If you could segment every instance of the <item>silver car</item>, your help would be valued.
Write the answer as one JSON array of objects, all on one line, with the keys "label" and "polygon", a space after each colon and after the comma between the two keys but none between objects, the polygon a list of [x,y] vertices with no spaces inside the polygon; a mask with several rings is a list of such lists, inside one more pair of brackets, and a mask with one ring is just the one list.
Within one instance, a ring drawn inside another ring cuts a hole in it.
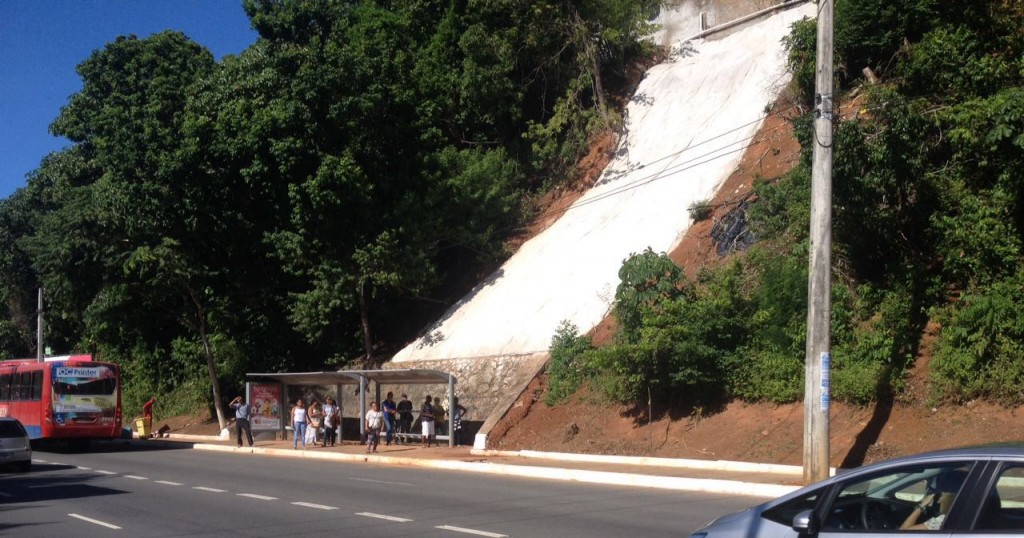
[{"label": "silver car", "polygon": [[691,538],[746,537],[780,537],[816,536],[820,537],[887,536],[909,532],[930,531],[941,536],[1024,536],[1024,443],[946,450],[903,457],[848,471],[747,510],[720,517],[691,534]]},{"label": "silver car", "polygon": [[8,417],[0,417],[0,466],[9,465],[22,472],[28,472],[31,468],[32,452],[29,437],[22,424],[17,419]]}]

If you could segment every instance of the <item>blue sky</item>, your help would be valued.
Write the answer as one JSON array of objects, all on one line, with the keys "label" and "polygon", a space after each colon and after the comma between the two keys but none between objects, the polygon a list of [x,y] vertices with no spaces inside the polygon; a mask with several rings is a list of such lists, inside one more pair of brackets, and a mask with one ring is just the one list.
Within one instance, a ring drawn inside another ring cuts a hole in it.
[{"label": "blue sky", "polygon": [[71,95],[81,89],[81,81],[74,68],[93,52],[121,35],[144,37],[168,29],[182,32],[220,58],[228,54],[238,54],[257,39],[238,0],[0,0],[0,199],[6,198],[26,182],[26,174],[37,168],[44,155],[64,147],[68,142],[49,134],[48,127]]}]

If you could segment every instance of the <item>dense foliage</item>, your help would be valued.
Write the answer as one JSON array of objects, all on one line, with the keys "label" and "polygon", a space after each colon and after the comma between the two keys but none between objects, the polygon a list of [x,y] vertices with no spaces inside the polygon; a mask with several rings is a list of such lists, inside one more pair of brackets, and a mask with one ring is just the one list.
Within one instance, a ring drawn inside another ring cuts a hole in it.
[{"label": "dense foliage", "polygon": [[58,352],[83,351],[122,364],[126,378],[126,405],[136,405],[151,393],[172,394],[164,400],[181,407],[220,401],[218,382],[237,388],[244,371],[321,368],[378,359],[377,355],[408,340],[420,326],[461,295],[468,276],[487,269],[504,258],[503,242],[527,214],[529,198],[574,163],[593,128],[615,121],[604,100],[609,88],[622,85],[626,66],[645,51],[639,41],[658,2],[613,0],[315,1],[244,0],[244,7],[261,38],[243,53],[219,60],[180,33],[164,32],[144,39],[124,36],[96,51],[77,68],[84,84],[53,121],[52,133],[70,138],[73,145],[46,158],[21,189],[0,204],[0,356],[34,356],[35,289],[46,288],[47,345]]},{"label": "dense foliage", "polygon": [[[891,398],[900,391],[927,322],[936,321],[941,328],[930,367],[934,401],[980,398],[1015,404],[1024,402],[1024,165],[1024,9],[1019,2],[977,0],[952,3],[931,0],[839,1],[835,5],[837,89],[861,93],[860,107],[835,125],[833,179],[832,391],[835,399],[858,403]],[[624,263],[615,312],[623,328],[612,346],[584,349],[574,360],[597,388],[624,402],[646,401],[648,393],[663,402],[687,400],[696,404],[732,398],[785,402],[802,399],[806,322],[811,130],[809,114],[793,122],[804,151],[801,165],[784,177],[757,183],[750,213],[756,245],[745,255],[689,278],[672,269],[669,258],[648,251],[634,256]],[[815,21],[797,23],[785,42],[795,88],[810,111],[814,93]],[[881,81],[873,86],[860,76],[869,67]]]}]

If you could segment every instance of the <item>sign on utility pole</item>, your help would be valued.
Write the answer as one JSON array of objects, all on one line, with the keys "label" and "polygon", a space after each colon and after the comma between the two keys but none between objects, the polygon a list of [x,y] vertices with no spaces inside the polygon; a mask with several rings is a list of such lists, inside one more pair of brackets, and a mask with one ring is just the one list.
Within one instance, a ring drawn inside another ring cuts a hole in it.
[{"label": "sign on utility pole", "polygon": [[833,0],[818,0],[816,82],[810,230],[807,336],[805,362],[805,375],[803,475],[806,484],[829,477],[829,461],[830,353],[831,219],[833,103]]}]

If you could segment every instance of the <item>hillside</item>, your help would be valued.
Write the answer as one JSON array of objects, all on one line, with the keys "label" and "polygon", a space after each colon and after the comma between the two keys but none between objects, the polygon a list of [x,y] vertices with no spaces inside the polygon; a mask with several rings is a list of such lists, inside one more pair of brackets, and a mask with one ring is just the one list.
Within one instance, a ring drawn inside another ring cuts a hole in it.
[{"label": "hillside", "polygon": [[[716,459],[801,465],[803,408],[798,404],[786,405],[731,403],[719,409],[655,409],[609,404],[585,389],[565,403],[552,408],[540,401],[548,379],[543,374],[534,379],[490,435],[489,446],[494,449],[653,456],[672,458]],[[919,350],[905,390],[897,401],[862,406],[833,403],[831,418],[831,465],[845,468],[913,452],[970,444],[1015,440],[1024,424],[1019,408],[1005,408],[986,403],[933,407],[928,405],[928,374],[936,325],[932,323],[922,335]],[[770,181],[788,170],[799,157],[799,146],[786,119],[778,115],[770,117],[757,135],[758,142],[745,152],[743,159],[712,202],[717,209],[712,219],[694,224],[670,257],[691,272],[706,264],[719,264],[723,259],[714,254],[709,234],[711,223],[748,195],[755,177]],[[181,433],[217,434],[217,423],[190,417],[172,417],[162,421]],[[581,166],[600,169],[609,152],[609,137],[596,138]],[[608,342],[615,325],[609,316],[592,333],[597,343]],[[579,197],[579,190],[568,189],[549,202],[552,207],[563,207]],[[846,104],[847,112],[856,108],[857,102]]]},{"label": "hillside", "polygon": [[[787,405],[731,403],[720,409],[657,409],[609,404],[585,389],[566,402],[551,408],[540,400],[546,385],[546,375],[537,376],[491,433],[488,445],[494,449],[653,456],[657,457],[731,460],[799,465],[802,461],[803,409],[800,403]],[[863,406],[833,403],[831,418],[831,465],[849,467],[904,454],[969,444],[1019,440],[1024,418],[1017,408],[1006,408],[986,403],[933,407],[928,405],[928,373],[936,324],[930,324],[921,336],[918,355],[908,378],[906,391],[895,401]],[[771,181],[791,168],[799,158],[800,147],[786,118],[775,114],[767,120],[741,162],[713,200],[714,218],[692,225],[680,245],[671,253],[671,258],[691,273],[707,264],[719,264],[724,260],[716,255],[710,237],[711,224],[748,196],[753,180]],[[608,342],[614,330],[614,320],[608,316],[591,334],[597,344]],[[845,111],[853,110],[858,103],[847,103]]]}]

